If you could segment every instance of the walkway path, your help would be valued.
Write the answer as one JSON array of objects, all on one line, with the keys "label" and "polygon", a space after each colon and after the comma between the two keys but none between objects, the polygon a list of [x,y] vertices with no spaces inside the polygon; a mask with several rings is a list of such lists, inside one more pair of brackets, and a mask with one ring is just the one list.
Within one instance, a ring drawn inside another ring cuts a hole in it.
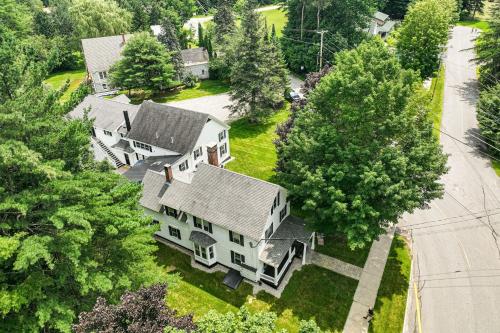
[{"label": "walkway path", "polygon": [[374,307],[378,292],[379,286],[381,281],[394,234],[394,228],[390,228],[387,234],[380,236],[378,241],[374,242],[371,248],[366,262],[361,274],[351,307],[344,328],[344,333],[359,333],[368,331],[368,321],[362,317],[367,315],[369,309]]},{"label": "walkway path", "polygon": [[362,268],[342,261],[332,257],[313,251],[311,251],[311,255],[310,257],[311,263],[318,266],[346,276],[354,279],[359,280],[361,276],[362,272]]}]

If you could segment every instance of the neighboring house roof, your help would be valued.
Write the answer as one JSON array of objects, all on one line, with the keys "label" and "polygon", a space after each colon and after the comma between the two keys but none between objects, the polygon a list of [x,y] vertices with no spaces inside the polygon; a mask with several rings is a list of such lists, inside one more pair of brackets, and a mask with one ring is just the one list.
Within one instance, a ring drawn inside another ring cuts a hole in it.
[{"label": "neighboring house roof", "polygon": [[120,35],[86,39],[82,39],[82,44],[87,71],[91,73],[102,71],[108,71],[121,57],[121,52],[125,43],[134,35],[130,34]]},{"label": "neighboring house roof", "polygon": [[260,260],[275,267],[279,265],[282,261],[295,240],[305,243],[311,238],[312,232],[305,229],[305,223],[300,219],[289,215],[280,225],[270,238],[275,240],[269,240],[266,244],[263,250],[259,256]]},{"label": "neighboring house roof", "polygon": [[193,48],[189,49],[181,50],[181,56],[184,64],[187,66],[204,63],[208,63],[209,59],[208,51],[204,48]]},{"label": "neighboring house roof", "polygon": [[84,98],[84,100],[69,113],[69,117],[75,119],[83,119],[85,110],[90,109],[88,116],[91,119],[95,118],[94,122],[94,126],[111,131],[115,131],[124,121],[123,111],[128,111],[130,120],[133,121],[139,109],[137,105],[126,104],[107,99],[89,95]]},{"label": "neighboring house roof", "polygon": [[383,32],[387,33],[392,31],[394,27],[397,22],[398,21],[389,20],[385,22],[384,25],[378,27],[378,32]]},{"label": "neighboring house roof", "polygon": [[264,230],[273,202],[281,187],[277,185],[200,162],[190,184],[184,183],[174,179],[160,200],[160,204],[182,211],[256,240],[260,240]]},{"label": "neighboring house roof", "polygon": [[191,231],[190,235],[189,240],[205,248],[212,245],[216,243],[216,240],[211,237],[208,235],[202,232],[196,231]]},{"label": "neighboring house roof", "polygon": [[126,104],[130,104],[130,100],[131,101],[125,94],[121,94],[116,96],[110,99],[113,101],[114,101]]},{"label": "neighboring house roof", "polygon": [[379,11],[376,11],[373,16],[374,18],[378,20],[383,21],[387,20],[389,17],[390,16],[386,14]]},{"label": "neighboring house roof", "polygon": [[153,211],[160,212],[162,205],[158,202],[167,189],[169,185],[165,180],[165,175],[150,170],[146,172],[146,173],[142,181],[143,187],[142,197],[139,201],[140,205]]},{"label": "neighboring house roof", "polygon": [[209,118],[208,114],[176,108],[171,106],[156,103],[149,101],[142,102],[142,104],[137,115],[133,121],[127,137],[133,140],[148,144],[172,151],[183,155],[191,151],[196,143],[202,131],[205,124]]},{"label": "neighboring house roof", "polygon": [[148,170],[159,172],[163,172],[165,164],[169,164],[172,165],[182,157],[182,155],[176,155],[172,156],[151,156],[139,161],[132,167],[123,174],[126,177],[131,181],[137,182],[141,182],[145,176]]}]

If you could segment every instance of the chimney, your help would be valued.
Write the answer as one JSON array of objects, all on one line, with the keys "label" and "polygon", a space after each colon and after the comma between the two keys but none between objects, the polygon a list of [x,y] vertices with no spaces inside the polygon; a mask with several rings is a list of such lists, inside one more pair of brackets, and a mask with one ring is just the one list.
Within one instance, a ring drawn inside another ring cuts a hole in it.
[{"label": "chimney", "polygon": [[218,159],[217,148],[217,144],[214,144],[212,147],[208,146],[207,148],[208,162],[209,164],[214,166],[218,166]]},{"label": "chimney", "polygon": [[171,183],[171,182],[173,179],[173,174],[172,169],[170,164],[165,164],[164,167],[165,174],[165,178],[167,183]]},{"label": "chimney", "polygon": [[129,117],[128,112],[129,111],[124,110],[123,113],[125,121],[125,123],[127,131],[128,133],[131,129],[131,126]]}]

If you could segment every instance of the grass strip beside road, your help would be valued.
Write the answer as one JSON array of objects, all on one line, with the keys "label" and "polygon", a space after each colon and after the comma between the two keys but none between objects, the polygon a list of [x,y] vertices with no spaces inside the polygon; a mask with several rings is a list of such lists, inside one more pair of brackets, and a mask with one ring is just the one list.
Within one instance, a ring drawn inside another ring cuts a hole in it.
[{"label": "grass strip beside road", "polygon": [[479,29],[483,31],[489,31],[490,29],[489,24],[487,21],[479,20],[464,20],[466,21],[461,21],[457,22],[458,27],[459,26],[464,26]]},{"label": "grass strip beside road", "polygon": [[437,129],[441,129],[441,124],[443,109],[444,95],[445,73],[445,68],[443,64],[438,72],[436,77],[432,78],[432,83],[429,91],[432,97],[431,102],[431,111],[429,115],[433,123],[434,129],[434,133],[438,139],[441,133]]}]

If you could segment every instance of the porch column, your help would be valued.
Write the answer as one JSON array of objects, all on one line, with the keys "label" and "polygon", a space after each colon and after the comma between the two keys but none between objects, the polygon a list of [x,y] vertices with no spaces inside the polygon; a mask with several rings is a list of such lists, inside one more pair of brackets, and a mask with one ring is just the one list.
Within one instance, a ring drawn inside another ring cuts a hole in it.
[{"label": "porch column", "polygon": [[304,243],[304,249],[302,259],[302,265],[305,265],[307,252],[307,245],[308,244]]},{"label": "porch column", "polygon": [[312,250],[315,250],[315,232],[313,232],[312,237],[312,246],[311,244]]}]

